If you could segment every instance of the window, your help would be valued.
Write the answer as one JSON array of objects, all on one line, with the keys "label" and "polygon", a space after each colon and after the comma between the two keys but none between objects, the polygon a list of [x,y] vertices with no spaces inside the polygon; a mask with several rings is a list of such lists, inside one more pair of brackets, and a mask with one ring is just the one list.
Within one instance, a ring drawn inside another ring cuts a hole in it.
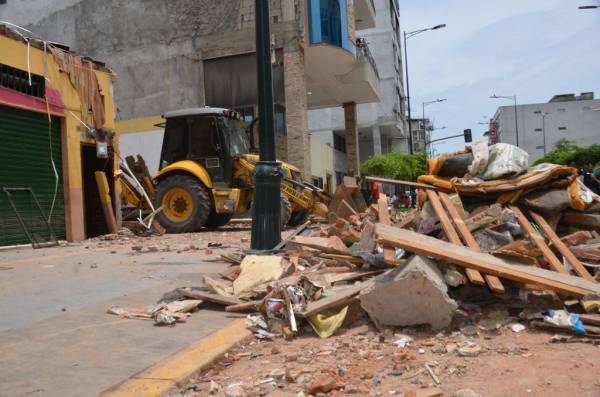
[{"label": "window", "polygon": [[192,119],[190,126],[190,144],[191,146],[190,155],[192,159],[202,159],[208,157],[214,157],[219,155],[217,148],[221,147],[220,144],[215,119],[214,117],[199,117]]},{"label": "window", "polygon": [[286,110],[285,106],[279,104],[275,104],[274,107],[275,113],[274,117],[275,117],[274,121],[275,133],[282,135],[286,135],[287,130],[286,127]]},{"label": "window", "polygon": [[312,184],[322,189],[323,187],[323,178],[319,177],[315,177],[313,176],[312,180]]},{"label": "window", "polygon": [[536,114],[542,114],[542,111],[541,110],[537,110],[532,113]]},{"label": "window", "polygon": [[565,131],[568,129],[565,127],[559,127],[558,130],[561,131]]},{"label": "window", "polygon": [[557,112],[562,113],[566,112],[566,108],[561,108],[557,109]]},{"label": "window", "polygon": [[321,27],[322,39],[323,41],[337,46],[342,48],[342,40],[341,17],[340,6],[338,0],[320,0],[320,7]]},{"label": "window", "polygon": [[2,86],[19,92],[28,95],[40,98],[45,98],[45,82],[43,76],[31,74],[31,86],[29,83],[29,75],[27,71],[11,67],[11,66],[0,64],[0,86]]},{"label": "window", "polygon": [[542,128],[537,128],[536,127],[535,132],[542,132]]},{"label": "window", "polygon": [[345,175],[345,173],[337,171],[335,172],[336,178],[336,185],[339,186],[343,184],[343,180]]},{"label": "window", "polygon": [[340,135],[334,133],[334,149],[343,153],[346,153],[346,141],[344,136]]}]

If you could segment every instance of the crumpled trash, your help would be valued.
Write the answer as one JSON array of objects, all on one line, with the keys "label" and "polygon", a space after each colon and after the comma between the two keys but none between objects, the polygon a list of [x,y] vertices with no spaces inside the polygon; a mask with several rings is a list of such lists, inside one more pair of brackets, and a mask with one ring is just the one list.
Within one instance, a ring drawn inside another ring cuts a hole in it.
[{"label": "crumpled trash", "polygon": [[410,345],[410,343],[414,340],[411,336],[403,334],[395,334],[394,337],[397,338],[393,343],[399,348],[403,348]]},{"label": "crumpled trash", "polygon": [[582,335],[585,335],[586,333],[583,323],[577,314],[570,313],[565,310],[554,310],[550,309],[548,312],[549,316],[544,316],[544,322],[555,325],[560,326],[569,326],[574,333]]},{"label": "crumpled trash", "polygon": [[268,331],[268,325],[266,319],[260,314],[249,314],[246,318],[246,328],[250,330],[254,333],[255,337],[259,339],[273,339],[281,335],[279,334],[272,333]]}]

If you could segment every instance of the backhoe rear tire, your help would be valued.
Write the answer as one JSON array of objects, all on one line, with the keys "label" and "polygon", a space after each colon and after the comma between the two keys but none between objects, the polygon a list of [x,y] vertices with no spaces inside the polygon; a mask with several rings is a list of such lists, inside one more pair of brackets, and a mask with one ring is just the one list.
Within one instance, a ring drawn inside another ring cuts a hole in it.
[{"label": "backhoe rear tire", "polygon": [[157,218],[161,225],[165,228],[168,233],[182,233],[198,231],[201,227],[205,225],[211,212],[212,207],[210,195],[207,188],[198,180],[192,176],[184,175],[174,175],[166,177],[158,182],[156,197],[156,207],[164,206],[163,210],[157,214]]}]

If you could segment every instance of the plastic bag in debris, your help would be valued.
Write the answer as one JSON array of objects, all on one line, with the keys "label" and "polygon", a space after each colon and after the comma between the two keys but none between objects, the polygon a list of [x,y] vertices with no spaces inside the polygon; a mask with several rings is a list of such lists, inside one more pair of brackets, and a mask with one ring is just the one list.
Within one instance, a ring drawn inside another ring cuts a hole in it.
[{"label": "plastic bag in debris", "polygon": [[334,334],[342,325],[346,317],[348,309],[347,305],[340,310],[336,309],[329,309],[308,318],[308,322],[320,338],[327,338]]},{"label": "plastic bag in debris", "polygon": [[489,158],[484,172],[476,175],[476,177],[486,180],[490,180],[504,178],[510,178],[524,173],[528,167],[529,154],[516,146],[505,143],[498,143],[489,147]]},{"label": "plastic bag in debris", "polygon": [[553,310],[548,310],[549,315],[544,317],[545,322],[559,326],[570,326],[572,331],[577,334],[585,335],[586,333],[583,323],[577,314],[573,314],[568,312],[564,310]]}]

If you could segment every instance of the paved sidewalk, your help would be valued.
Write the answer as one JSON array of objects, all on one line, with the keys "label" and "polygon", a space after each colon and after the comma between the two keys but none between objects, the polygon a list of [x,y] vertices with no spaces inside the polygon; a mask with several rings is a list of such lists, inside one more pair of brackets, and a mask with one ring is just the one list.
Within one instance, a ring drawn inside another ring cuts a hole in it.
[{"label": "paved sidewalk", "polygon": [[200,285],[204,275],[214,274],[226,268],[226,264],[208,261],[204,250],[183,252],[158,252],[132,255],[131,246],[88,248],[81,246],[38,250],[26,249],[0,252],[0,396],[93,396],[216,331],[237,317],[209,305],[192,315],[187,322],[171,327],[156,327],[150,321],[121,319],[116,316],[106,314],[107,308],[114,305],[143,307],[155,303],[164,293],[181,286]]}]

